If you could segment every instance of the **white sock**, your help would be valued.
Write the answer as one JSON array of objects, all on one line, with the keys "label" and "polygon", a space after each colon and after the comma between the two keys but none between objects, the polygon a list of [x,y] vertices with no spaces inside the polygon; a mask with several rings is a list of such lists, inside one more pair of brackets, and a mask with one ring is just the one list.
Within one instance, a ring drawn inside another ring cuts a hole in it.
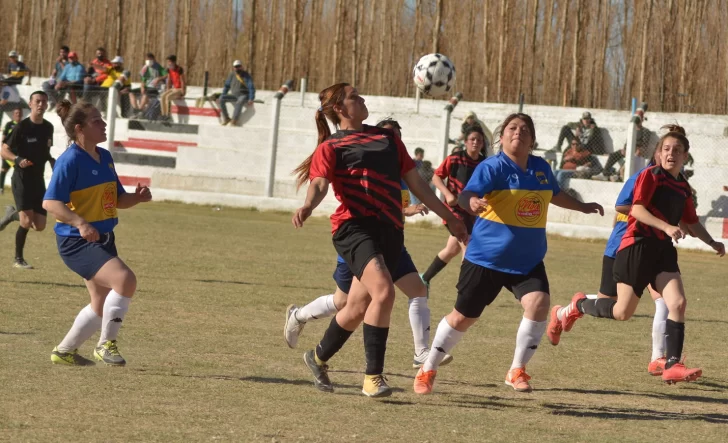
[{"label": "white sock", "polygon": [[463,336],[464,332],[458,331],[451,327],[444,317],[439,324],[436,332],[428,358],[422,367],[423,371],[437,370],[440,364],[445,357],[460,340]]},{"label": "white sock", "polygon": [[668,316],[668,309],[662,297],[655,301],[655,311],[652,329],[652,361],[665,356],[666,346],[665,339],[666,341],[665,332],[666,320]]},{"label": "white sock", "polygon": [[334,295],[332,294],[327,295],[321,296],[304,306],[298,309],[295,313],[296,319],[301,322],[306,322],[312,320],[334,316],[338,311],[334,303]]},{"label": "white sock", "polygon": [[586,297],[588,299],[596,299],[598,298],[598,294],[587,294]]},{"label": "white sock", "polygon": [[128,309],[132,298],[125,297],[113,290],[111,290],[106,298],[103,309],[103,315],[101,335],[98,344],[99,346],[109,340],[116,340],[124,317]]},{"label": "white sock", "polygon": [[102,322],[102,318],[97,315],[93,310],[89,304],[79,312],[70,330],[61,342],[57,347],[60,352],[71,352],[77,349],[97,331],[101,328]]},{"label": "white sock", "polygon": [[547,321],[537,322],[523,317],[518,329],[516,343],[516,347],[512,364],[510,369],[525,367],[534,354],[542,338],[547,326]]},{"label": "white sock", "polygon": [[424,350],[428,349],[429,345],[430,326],[431,314],[426,297],[416,297],[408,300],[409,310],[409,318],[414,340],[415,355],[420,355]]}]

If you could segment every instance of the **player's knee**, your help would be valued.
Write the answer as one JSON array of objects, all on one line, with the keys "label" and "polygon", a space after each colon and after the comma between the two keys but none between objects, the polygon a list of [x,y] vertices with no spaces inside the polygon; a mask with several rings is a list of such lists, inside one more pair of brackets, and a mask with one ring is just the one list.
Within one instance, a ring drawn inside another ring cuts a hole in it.
[{"label": "player's knee", "polygon": [[615,305],[615,307],[613,310],[613,319],[619,321],[626,321],[630,319],[632,317],[632,313],[626,311],[622,309],[618,309]]},{"label": "player's knee", "polygon": [[125,296],[130,297],[135,293],[137,285],[137,280],[136,276],[133,271],[127,268],[122,273],[120,277],[120,285],[121,289],[120,293]]},{"label": "player's knee", "polygon": [[374,286],[371,290],[370,294],[372,301],[381,304],[392,304],[393,306],[395,295],[394,285],[392,283],[384,282]]},{"label": "player's knee", "polygon": [[455,309],[451,313],[446,316],[446,320],[449,326],[458,331],[463,332],[467,331],[478,319],[474,318],[467,317]]},{"label": "player's knee", "polygon": [[46,222],[44,221],[40,222],[35,222],[33,225],[34,230],[38,232],[42,232],[46,227]]},{"label": "player's knee", "polygon": [[674,312],[681,316],[685,314],[687,303],[686,297],[682,297],[672,301],[667,306],[669,312]]},{"label": "player's knee", "polygon": [[550,306],[550,294],[543,292],[533,292],[522,297],[521,302],[522,306],[524,309],[524,314],[529,318],[540,318],[549,312]]}]

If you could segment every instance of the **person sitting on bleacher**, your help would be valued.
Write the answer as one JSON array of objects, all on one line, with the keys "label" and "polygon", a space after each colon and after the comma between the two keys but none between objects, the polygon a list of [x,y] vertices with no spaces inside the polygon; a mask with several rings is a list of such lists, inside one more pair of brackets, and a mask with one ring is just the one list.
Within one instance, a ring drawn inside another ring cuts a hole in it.
[{"label": "person sitting on bleacher", "polygon": [[[60,92],[57,98],[59,100],[63,98],[63,91],[72,90],[81,90],[84,85],[84,79],[86,75],[86,68],[79,62],[77,53],[73,51],[69,53],[69,63],[66,64],[57,80],[55,86],[55,90]],[[72,94],[71,101],[75,103],[75,98]]]},{"label": "person sitting on bleacher", "polygon": [[561,128],[557,144],[552,150],[552,152],[561,152],[561,147],[565,138],[571,143],[575,138],[579,140],[586,150],[595,155],[599,155],[604,153],[604,147],[602,141],[601,133],[595,121],[592,117],[590,112],[586,111],[582,113],[582,118],[577,122],[569,123]]},{"label": "person sitting on bleacher", "polygon": [[[635,155],[636,155],[648,160],[652,158],[653,153],[649,146],[652,135],[651,131],[642,125],[643,120],[647,120],[644,116],[644,109],[638,108],[635,112],[636,120],[636,140]],[[623,166],[626,153],[626,142],[623,148],[610,154],[602,172],[592,177],[595,180],[616,182],[623,181],[623,177],[624,173],[622,169],[616,170],[612,167],[617,163]]]},{"label": "person sitting on bleacher", "polygon": [[[131,74],[129,70],[124,70],[123,63],[123,58],[120,56],[116,56],[111,62],[112,66],[107,72],[107,77],[101,85],[101,87],[107,89],[113,87],[119,91],[119,95],[121,107],[121,115],[123,118],[127,118],[130,108],[130,103],[129,94],[131,90]],[[105,98],[102,102],[103,106],[102,111],[107,103]]]},{"label": "person sitting on bleacher", "polygon": [[599,163],[593,155],[584,146],[579,140],[575,138],[571,141],[569,149],[563,154],[560,166],[554,173],[560,188],[564,189],[568,189],[568,183],[570,179],[576,175],[582,178],[589,178],[594,171],[599,169]]},{"label": "person sitting on bleacher", "polygon": [[244,70],[241,60],[235,60],[233,63],[233,72],[231,72],[225,81],[223,90],[218,102],[223,118],[222,125],[228,125],[231,121],[226,107],[226,103],[231,102],[235,102],[232,120],[233,124],[236,124],[244,106],[248,107],[253,106],[255,95],[255,87],[252,78],[248,72]]},{"label": "person sitting on bleacher", "polygon": [[177,64],[177,59],[176,55],[171,55],[167,57],[167,68],[166,89],[160,96],[162,120],[171,120],[171,104],[172,100],[183,98],[186,94],[186,80],[184,70],[182,67]]},{"label": "person sitting on bleacher", "polygon": [[54,68],[50,75],[48,80],[42,83],[42,90],[48,95],[49,101],[49,109],[53,109],[55,106],[58,100],[57,94],[55,90],[55,86],[65,66],[70,62],[69,57],[69,53],[70,51],[68,46],[63,45],[59,51],[59,55],[54,64]]},{"label": "person sitting on bleacher", "polygon": [[[140,72],[141,80],[141,85],[139,89],[132,89],[130,95],[131,105],[137,113],[143,113],[151,98],[157,98],[164,83],[167,74],[162,65],[157,62],[153,53],[150,52],[146,54],[146,61]],[[141,94],[141,101],[137,102],[136,94]]]},{"label": "person sitting on bleacher", "polygon": [[8,74],[3,78],[2,83],[9,85],[16,85],[21,84],[23,79],[28,71],[27,66],[23,62],[19,60],[19,56],[16,50],[11,50],[8,55],[9,59],[8,70]]},{"label": "person sitting on bleacher", "polygon": [[109,69],[112,67],[111,63],[106,56],[106,51],[102,46],[96,49],[96,58],[89,63],[88,74],[84,80],[84,91],[83,95],[84,101],[90,101],[89,93],[93,90],[97,90],[107,78]]}]

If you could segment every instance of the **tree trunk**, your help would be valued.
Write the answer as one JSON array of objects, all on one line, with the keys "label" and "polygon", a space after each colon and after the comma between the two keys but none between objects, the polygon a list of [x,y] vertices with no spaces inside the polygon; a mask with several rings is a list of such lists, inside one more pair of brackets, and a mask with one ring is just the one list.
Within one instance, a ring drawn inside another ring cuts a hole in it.
[{"label": "tree trunk", "polygon": [[[693,30],[683,26],[682,31],[681,53],[680,60],[680,72],[678,89],[678,93],[680,97],[679,104],[679,111],[684,113],[684,97],[687,93],[686,88],[687,58],[687,51],[690,44],[690,37]],[[691,0],[686,0],[683,14],[681,14],[681,18],[687,22],[693,13],[693,4]]]},{"label": "tree trunk", "polygon": [[603,99],[603,92],[605,88],[604,83],[604,75],[606,55],[609,45],[610,21],[610,0],[605,0],[603,5],[604,11],[601,21],[604,25],[604,32],[599,53],[599,63],[597,71],[597,83],[596,81],[597,99],[596,104],[599,108],[605,106]]},{"label": "tree trunk", "polygon": [[544,80],[549,78],[548,76],[551,63],[551,50],[553,46],[553,39],[551,31],[552,27],[554,4],[554,0],[549,0],[545,11],[546,15],[545,25],[541,40],[545,47],[543,51],[543,56],[540,70],[542,74],[540,83],[541,87],[539,93],[538,101],[541,103],[550,103],[548,86]]},{"label": "tree trunk", "polygon": [[501,0],[500,21],[501,30],[500,31],[498,61],[497,84],[497,101],[500,103],[503,95],[502,90],[503,62],[503,58],[505,47],[505,39],[507,30],[506,13],[508,4],[507,0]]},{"label": "tree trunk", "polygon": [[372,53],[372,48],[374,45],[374,41],[372,33],[374,23],[375,11],[377,10],[377,6],[381,0],[373,0],[372,6],[369,10],[369,17],[367,27],[366,36],[364,40],[368,41],[366,54],[364,59],[363,78],[363,86],[371,90],[372,86],[370,83],[370,61]]},{"label": "tree trunk", "polygon": [[13,29],[13,50],[17,50],[18,46],[18,36],[20,24],[22,18],[22,14],[24,2],[23,0],[17,0],[15,10],[15,19]]},{"label": "tree trunk", "polygon": [[557,62],[556,89],[556,101],[558,101],[561,94],[561,88],[563,83],[562,78],[563,55],[566,43],[566,25],[568,9],[568,0],[567,0],[565,4],[559,4],[559,8],[561,9],[561,17],[559,27],[561,34],[561,38]]},{"label": "tree trunk", "polygon": [[295,0],[294,11],[292,37],[292,48],[293,52],[292,59],[292,66],[291,73],[293,76],[294,81],[298,81],[301,73],[301,68],[299,60],[299,42],[300,38],[299,34],[301,33],[303,17],[303,6],[300,0]]},{"label": "tree trunk", "polygon": [[439,53],[440,43],[440,31],[442,18],[443,6],[443,0],[437,0],[436,7],[436,12],[435,25],[433,30],[432,53]]},{"label": "tree trunk", "polygon": [[573,45],[572,64],[572,72],[570,90],[570,106],[576,106],[577,102],[577,91],[579,68],[578,63],[579,61],[578,54],[580,39],[580,35],[582,15],[582,0],[577,0],[577,5],[575,15],[575,25]]},{"label": "tree trunk", "polygon": [[483,97],[483,102],[488,102],[488,87],[487,87],[490,77],[489,73],[492,72],[490,54],[489,50],[490,44],[489,45],[490,40],[488,34],[488,27],[489,19],[488,15],[489,7],[488,9],[489,2],[485,1],[483,4],[483,44],[484,48],[483,53],[483,57],[485,64],[485,68],[484,73],[485,73]]},{"label": "tree trunk", "polygon": [[[527,34],[525,32],[522,38],[522,42],[519,60],[518,67],[518,85],[515,100],[519,102],[520,95],[523,91],[522,87],[523,83],[524,63],[527,38]],[[526,11],[526,15],[528,11],[528,0],[525,5]]]},{"label": "tree trunk", "polygon": [[646,19],[643,24],[642,43],[641,59],[640,78],[639,97],[642,102],[646,99],[645,92],[645,75],[647,55],[647,40],[648,36],[649,24],[651,18],[653,6],[653,0],[647,0],[648,4],[647,9],[648,7],[647,15]]},{"label": "tree trunk", "polygon": [[336,0],[336,26],[334,44],[334,59],[332,65],[332,71],[331,84],[337,83],[340,56],[341,40],[342,36],[343,16],[344,4],[343,0]]},{"label": "tree trunk", "polygon": [[[256,10],[257,0],[251,0],[251,14],[250,29],[251,29],[249,37],[250,41],[248,51],[248,71],[252,77],[255,70],[256,43],[257,25],[256,14]],[[233,2],[236,0],[230,0]],[[235,22],[235,27],[237,24]]]},{"label": "tree trunk", "polygon": [[182,59],[186,65],[187,71],[191,68],[193,64],[190,59],[189,48],[190,25],[191,15],[192,14],[191,7],[191,0],[184,0],[184,10],[183,17],[184,21],[183,28],[182,55]]},{"label": "tree trunk", "polygon": [[[475,2],[470,2],[470,9],[468,12],[468,21],[466,35],[466,42],[467,54],[473,54],[473,44],[475,32],[474,26],[475,24]],[[473,80],[473,71],[475,63],[475,58],[469,60],[466,71],[467,75],[460,84],[462,88],[467,89],[471,85],[476,84]]]},{"label": "tree trunk", "polygon": [[263,65],[263,89],[269,88],[269,77],[270,45],[272,32],[271,32],[273,13],[273,9],[275,9],[275,5],[270,4],[266,4],[266,8],[268,9],[267,20],[267,25],[266,34],[269,38],[264,39],[263,58],[264,56]]},{"label": "tree trunk", "polygon": [[285,63],[286,59],[286,52],[290,49],[287,44],[288,42],[288,37],[290,30],[289,22],[288,4],[288,0],[281,0],[279,11],[282,10],[282,26],[283,31],[280,39],[276,38],[280,50],[278,60],[278,70],[277,79],[274,79],[275,83],[274,86],[287,80],[283,77],[287,77],[286,70],[290,68],[289,64]]},{"label": "tree trunk", "polygon": [[535,67],[536,61],[536,44],[539,10],[540,4],[539,0],[535,0],[535,4],[533,14],[533,19],[531,39],[530,62],[530,83],[528,97],[529,101],[533,102],[535,98],[535,85],[536,71]]},{"label": "tree trunk", "polygon": [[384,6],[380,10],[379,23],[382,28],[382,32],[379,33],[379,46],[377,70],[377,76],[378,74],[377,83],[376,94],[383,95],[384,67],[384,52],[385,40],[389,41],[387,37],[387,28],[386,24],[388,0],[384,0]]},{"label": "tree trunk", "polygon": [[116,35],[116,39],[114,47],[114,55],[121,54],[122,42],[122,34],[123,12],[123,0],[117,0]]}]

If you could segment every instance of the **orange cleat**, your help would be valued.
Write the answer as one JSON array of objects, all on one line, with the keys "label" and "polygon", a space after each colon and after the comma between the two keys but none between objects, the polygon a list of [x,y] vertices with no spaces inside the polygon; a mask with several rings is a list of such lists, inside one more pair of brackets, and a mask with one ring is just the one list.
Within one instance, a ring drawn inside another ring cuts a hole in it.
[{"label": "orange cleat", "polygon": [[552,308],[551,312],[550,319],[547,329],[547,337],[550,343],[555,346],[559,344],[562,331],[563,330],[562,323],[558,318],[557,314],[559,310],[563,306],[557,305]]},{"label": "orange cleat", "polygon": [[584,294],[579,292],[574,295],[568,307],[567,308],[569,313],[564,316],[561,322],[564,331],[568,332],[572,329],[574,324],[576,320],[582,318],[584,314],[579,311],[577,307],[577,302],[587,298]]},{"label": "orange cleat", "polygon": [[505,383],[507,385],[513,387],[515,391],[522,392],[532,392],[532,387],[529,383],[530,377],[525,371],[525,367],[521,368],[516,368],[509,370],[506,376]]},{"label": "orange cleat", "polygon": [[650,362],[648,366],[648,373],[654,376],[658,376],[662,375],[665,367],[666,362],[666,358],[662,357]]},{"label": "orange cleat", "polygon": [[414,392],[418,394],[426,395],[431,393],[433,388],[434,383],[437,372],[436,370],[426,371],[420,368],[415,378],[414,385]]},{"label": "orange cleat", "polygon": [[668,384],[672,384],[680,382],[687,382],[694,381],[702,375],[702,369],[698,368],[686,368],[683,363],[676,363],[669,368],[665,368],[662,373],[662,380]]}]

